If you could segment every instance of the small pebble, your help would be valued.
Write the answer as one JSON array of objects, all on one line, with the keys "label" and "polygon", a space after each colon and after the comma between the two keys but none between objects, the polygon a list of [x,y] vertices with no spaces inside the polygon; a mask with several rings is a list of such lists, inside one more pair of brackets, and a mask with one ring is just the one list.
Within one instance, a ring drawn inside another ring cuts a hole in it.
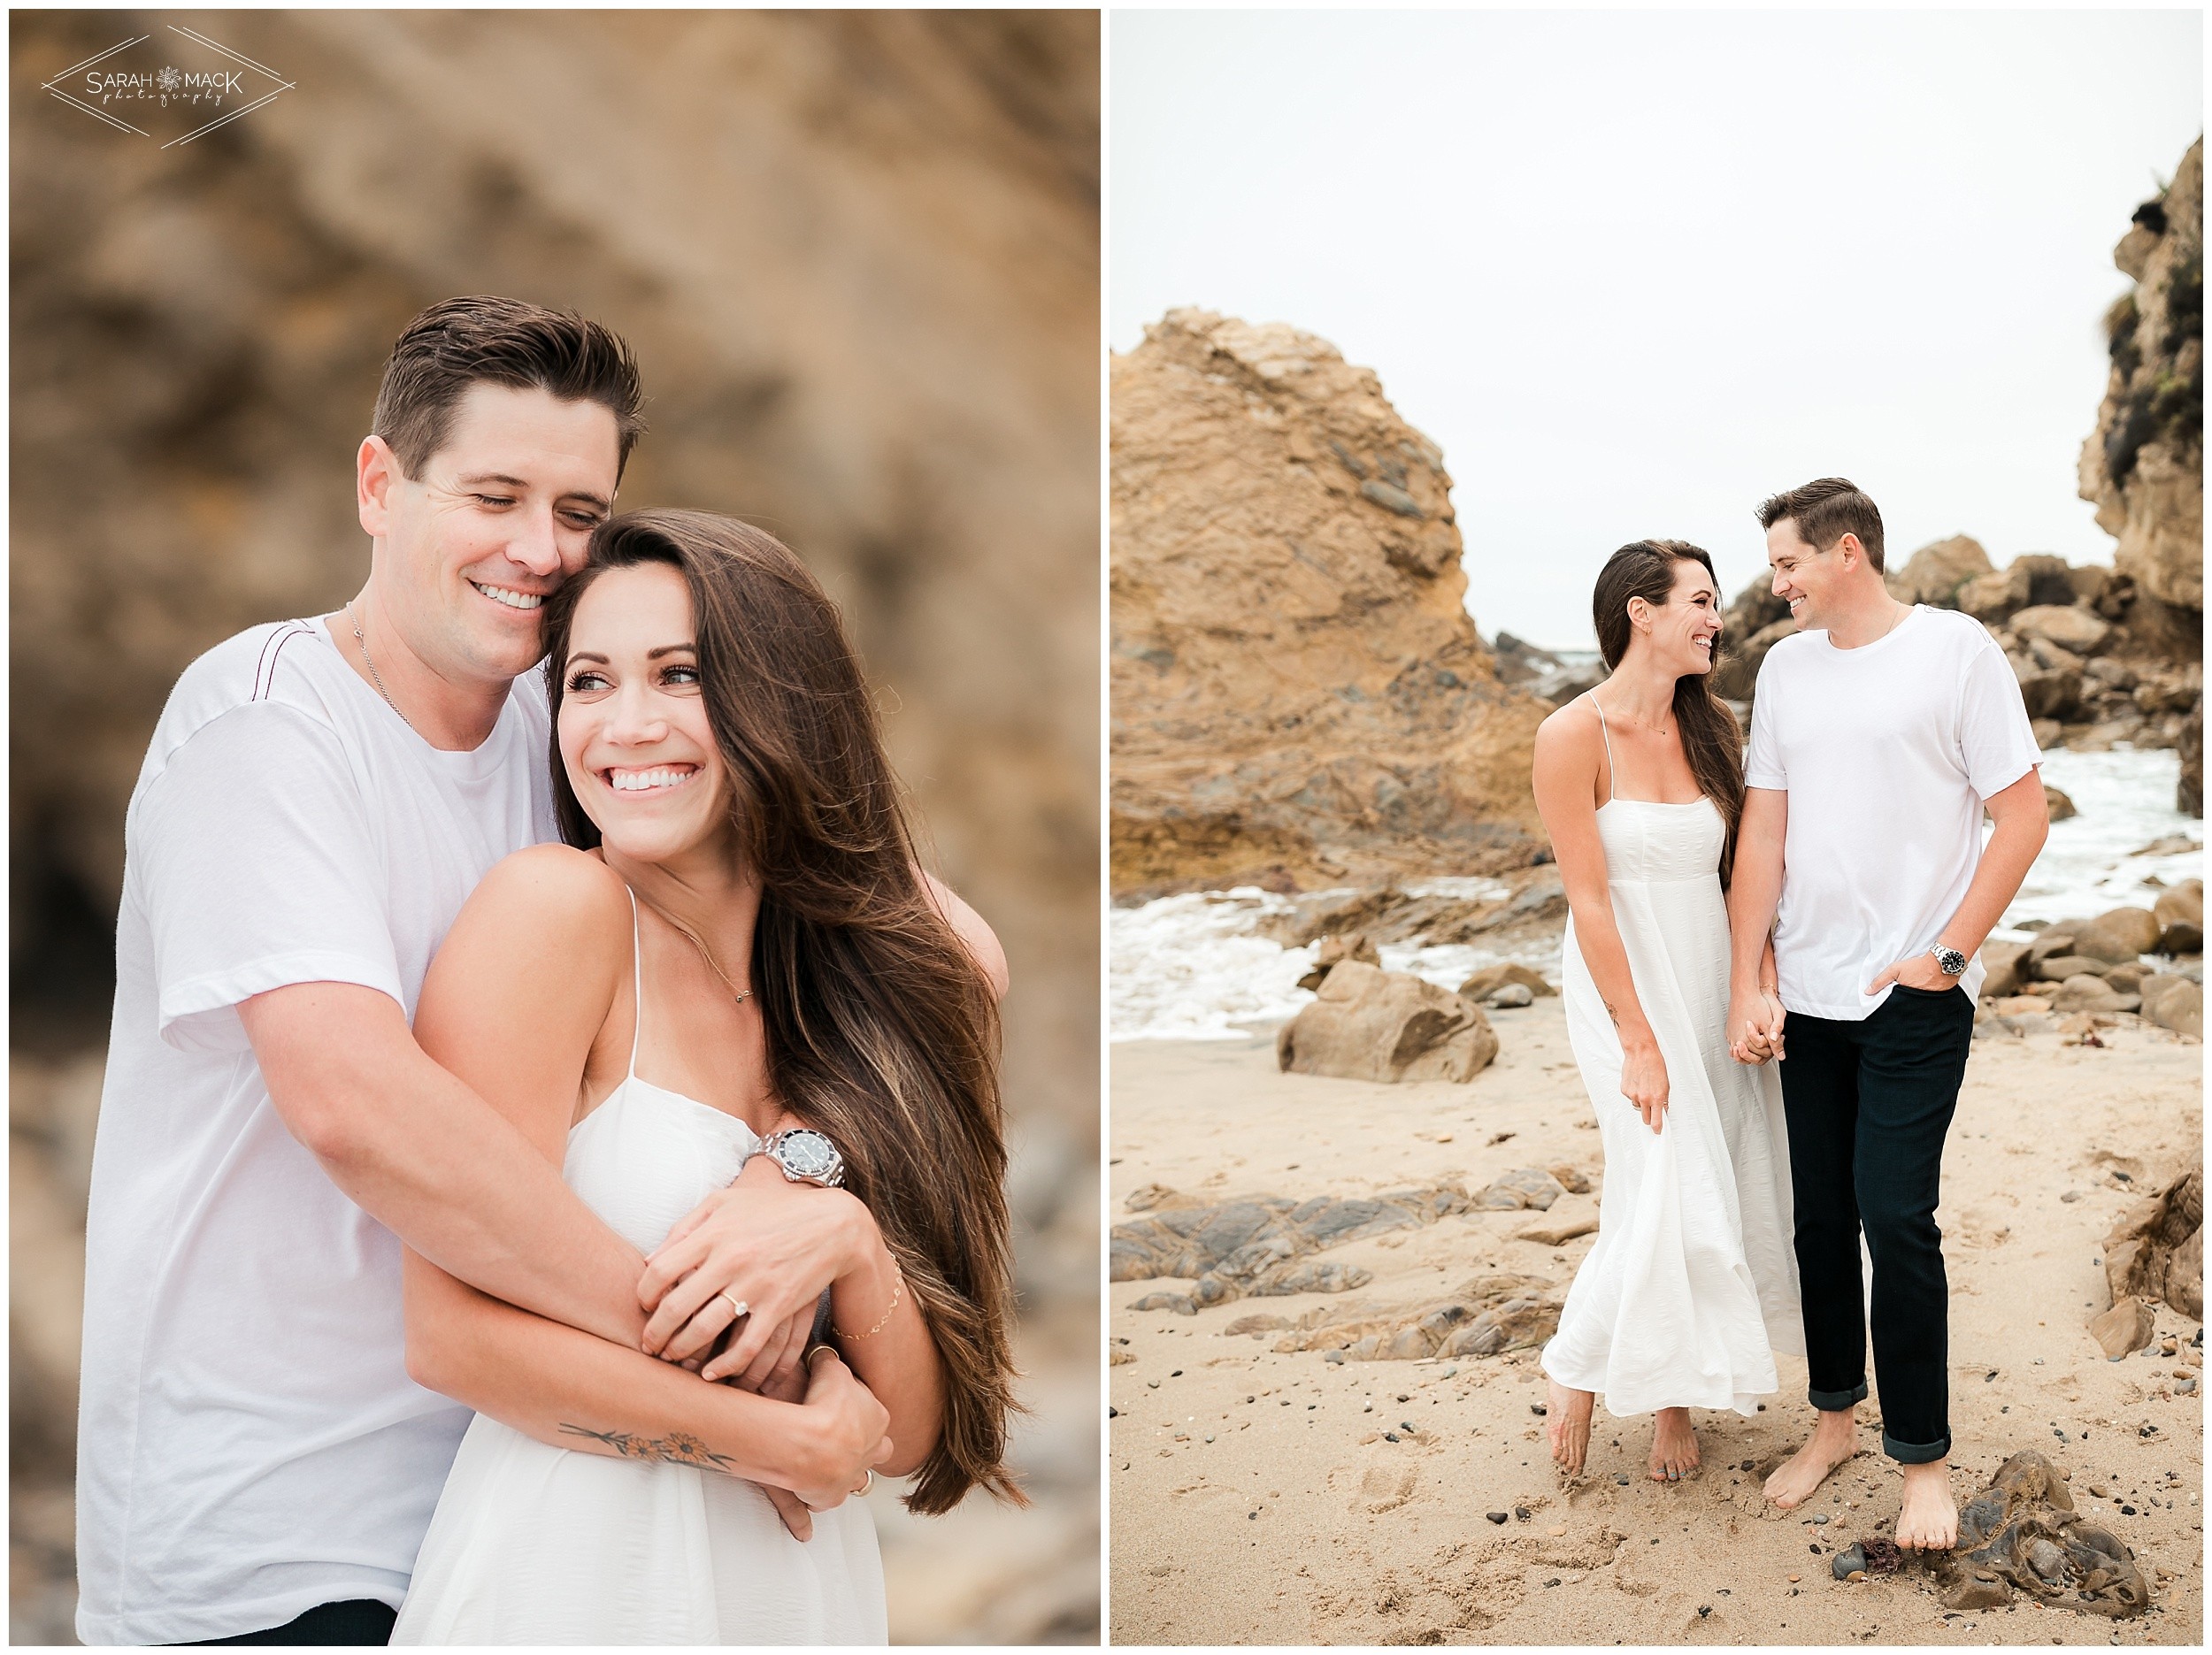
[{"label": "small pebble", "polygon": [[1823,1513],[1813,1516],[1810,1521],[1816,1525],[1824,1525],[1831,1521],[1829,1514]]},{"label": "small pebble", "polygon": [[1502,1511],[1492,1511],[1486,1513],[1486,1519],[1494,1524],[1502,1525],[1508,1521],[1508,1513]]},{"label": "small pebble", "polygon": [[1517,1520],[1525,1521],[1530,1520],[1532,1513],[1530,1508],[1525,1506],[1517,1506],[1514,1509],[1514,1513]]},{"label": "small pebble", "polygon": [[1631,1479],[1626,1474],[1617,1474],[1616,1480],[1620,1486],[1628,1486],[1631,1483]]},{"label": "small pebble", "polygon": [[1184,1370],[1178,1369],[1172,1370],[1169,1376],[1182,1376]]},{"label": "small pebble", "polygon": [[1546,1416],[1548,1413],[1548,1405],[1541,1403],[1534,1403],[1530,1406],[1532,1414],[1538,1416]]},{"label": "small pebble", "polygon": [[1206,1443],[1210,1444],[1215,1441],[1215,1437],[1213,1434],[1207,1434],[1202,1440]]},{"label": "small pebble", "polygon": [[1799,1583],[1801,1580],[1801,1575],[1793,1573],[1787,1575],[1787,1580],[1792,1583]]},{"label": "small pebble", "polygon": [[1325,1353],[1324,1359],[1325,1363],[1333,1364],[1342,1364],[1346,1360],[1344,1352],[1340,1350],[1333,1350]]},{"label": "small pebble", "polygon": [[1159,1388],[1160,1381],[1156,1379],[1146,1381],[1148,1388],[1156,1389]]},{"label": "small pebble", "polygon": [[1383,1435],[1385,1440],[1394,1444],[1401,1440],[1395,1432],[1386,1431]]},{"label": "small pebble", "polygon": [[1548,1528],[1547,1532],[1550,1536],[1556,1537],[1563,1536],[1567,1532],[1565,1527],[1555,1525]]}]

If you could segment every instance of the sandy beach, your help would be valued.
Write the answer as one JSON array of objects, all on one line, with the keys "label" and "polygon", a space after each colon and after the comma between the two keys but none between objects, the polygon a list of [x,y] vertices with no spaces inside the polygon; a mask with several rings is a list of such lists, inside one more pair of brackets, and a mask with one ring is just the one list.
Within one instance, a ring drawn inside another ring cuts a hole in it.
[{"label": "sandy beach", "polygon": [[1110,1291],[1110,1636],[1118,1644],[2199,1644],[2203,1636],[2200,1398],[2173,1388],[2200,1366],[2200,1324],[2161,1304],[2157,1333],[2178,1345],[2108,1362],[2083,1324],[2108,1304],[2100,1244],[2126,1208],[2201,1158],[2201,1046],[2125,1017],[2093,1049],[2053,1031],[1977,1041],[1947,1151],[1941,1222],[1952,1290],[1952,1489],[1963,1503],[2013,1452],[2033,1447],[2069,1470],[2073,1503],[2129,1544],[2154,1592],[2151,1612],[2126,1621],[2039,1606],[2018,1592],[2006,1609],[1947,1612],[1923,1563],[1852,1584],[1832,1579],[1830,1554],[1893,1523],[1900,1485],[1870,1405],[1862,1409],[1862,1452],[1795,1513],[1767,1506],[1759,1485],[1809,1428],[1801,1360],[1780,1358],[1781,1391],[1757,1416],[1698,1413],[1703,1468],[1673,1487],[1647,1478],[1649,1422],[1597,1413],[1586,1475],[1570,1486],[1554,1471],[1533,1406],[1546,1396],[1532,1348],[1487,1357],[1329,1362],[1321,1352],[1277,1352],[1278,1332],[1227,1336],[1240,1316],[1419,1305],[1483,1272],[1548,1277],[1563,1291],[1592,1237],[1548,1245],[1516,1234],[1595,1215],[1603,1164],[1590,1106],[1571,1060],[1559,1000],[1492,1014],[1501,1055],[1471,1084],[1379,1084],[1278,1073],[1271,1041],[1125,1041],[1112,1051],[1110,1218],[1127,1219],[1131,1193],[1156,1184],[1195,1197],[1367,1195],[1455,1183],[1471,1191],[1513,1170],[1572,1163],[1593,1183],[1545,1211],[1471,1212],[1317,1254],[1374,1274],[1349,1294],[1243,1299],[1185,1314],[1130,1306],[1178,1280],[1115,1282]]}]

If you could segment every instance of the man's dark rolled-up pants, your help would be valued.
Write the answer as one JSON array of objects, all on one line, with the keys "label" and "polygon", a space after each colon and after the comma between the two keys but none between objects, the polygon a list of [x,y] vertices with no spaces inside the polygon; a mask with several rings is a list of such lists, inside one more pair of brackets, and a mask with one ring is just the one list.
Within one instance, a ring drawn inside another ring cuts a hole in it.
[{"label": "man's dark rolled-up pants", "polygon": [[1942,1153],[1970,1046],[1975,1005],[1962,988],[1926,992],[1899,985],[1868,1019],[1849,1023],[1790,1013],[1785,1023],[1786,1057],[1780,1065],[1794,1194],[1794,1237],[1808,1352],[1809,1401],[1822,1411],[1842,1410],[1866,1398],[1865,1336],[1870,1319],[1863,1301],[1859,1238],[1863,1229],[1872,1263],[1871,1331],[1886,1454],[1904,1464],[1926,1464],[1947,1456],[1947,1283],[1936,1219]]}]

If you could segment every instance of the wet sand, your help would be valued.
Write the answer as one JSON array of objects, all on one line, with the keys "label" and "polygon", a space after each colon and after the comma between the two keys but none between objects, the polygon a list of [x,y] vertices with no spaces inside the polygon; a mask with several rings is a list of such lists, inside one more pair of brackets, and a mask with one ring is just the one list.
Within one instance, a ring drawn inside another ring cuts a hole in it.
[{"label": "wet sand", "polygon": [[[2063,1046],[2056,1032],[1977,1042],[1947,1150],[1941,1222],[1952,1287],[1953,1491],[1962,1504],[2012,1452],[2034,1447],[2071,1471],[2074,1502],[2131,1545],[2154,1594],[2152,1613],[2124,1622],[2026,1603],[1994,1611],[1947,1613],[1923,1564],[1851,1585],[1831,1579],[1830,1552],[1893,1525],[1900,1486],[1870,1403],[1861,1409],[1863,1452],[1795,1513],[1768,1506],[1759,1486],[1810,1427],[1801,1360],[1779,1358],[1783,1390],[1755,1416],[1697,1412],[1704,1467],[1673,1487],[1648,1481],[1649,1419],[1616,1420],[1598,1404],[1586,1475],[1570,1487],[1554,1470],[1533,1406],[1546,1396],[1534,1350],[1434,1361],[1327,1362],[1320,1352],[1275,1353],[1276,1335],[1225,1337],[1226,1325],[1256,1311],[1294,1317],[1333,1295],[1240,1300],[1187,1316],[1128,1306],[1174,1280],[1111,1284],[1109,1340],[1129,1359],[1110,1368],[1110,1637],[1120,1644],[2177,1644],[2203,1640],[2200,1397],[2173,1392],[2177,1369],[2196,1370],[2198,1323],[2159,1306],[2159,1335],[2178,1335],[2181,1354],[2108,1362],[2083,1324],[2108,1303],[2100,1243],[2131,1203],[2201,1157],[2201,1046],[2126,1020],[2101,1049]],[[1557,999],[1492,1015],[1503,1047],[1473,1084],[1393,1086],[1278,1074],[1270,1041],[1124,1043],[1112,1048],[1110,1217],[1125,1218],[1130,1191],[1156,1182],[1197,1196],[1363,1194],[1459,1179],[1471,1191],[1506,1171],[1568,1161],[1601,1178],[1599,1134],[1569,1053]],[[1533,1212],[1478,1212],[1317,1254],[1369,1268],[1376,1279],[1344,1298],[1379,1306],[1415,1304],[1486,1269],[1552,1277],[1563,1291],[1592,1238],[1551,1247],[1514,1232],[1596,1212],[1596,1191]]]}]

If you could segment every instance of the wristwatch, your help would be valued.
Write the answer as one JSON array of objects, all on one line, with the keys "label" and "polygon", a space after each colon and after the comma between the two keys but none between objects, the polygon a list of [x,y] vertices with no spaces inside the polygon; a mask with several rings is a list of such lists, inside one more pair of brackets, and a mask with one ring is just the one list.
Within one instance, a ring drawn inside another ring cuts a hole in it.
[{"label": "wristwatch", "polygon": [[844,1177],[844,1163],[841,1153],[827,1136],[810,1129],[801,1128],[775,1132],[763,1142],[762,1152],[779,1166],[788,1182],[808,1182],[828,1189],[841,1186]]},{"label": "wristwatch", "polygon": [[1967,968],[1967,956],[1960,951],[1944,946],[1939,943],[1929,951],[1935,956],[1940,970],[1947,977],[1957,977],[1962,976]]}]

